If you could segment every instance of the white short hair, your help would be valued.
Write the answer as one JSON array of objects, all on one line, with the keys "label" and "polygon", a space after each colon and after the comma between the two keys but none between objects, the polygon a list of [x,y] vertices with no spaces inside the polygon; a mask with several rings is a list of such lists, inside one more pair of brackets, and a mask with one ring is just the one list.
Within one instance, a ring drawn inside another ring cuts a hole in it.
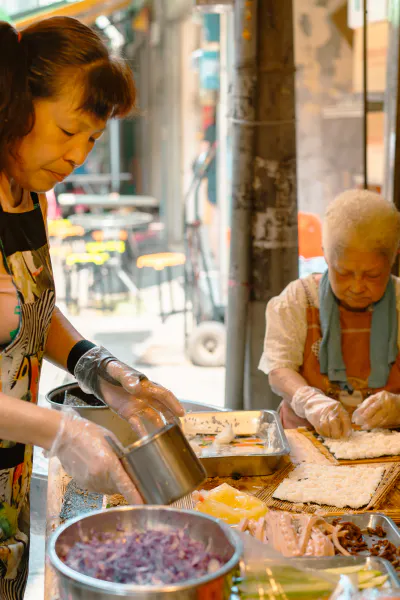
[{"label": "white short hair", "polygon": [[327,259],[349,248],[353,248],[383,254],[392,262],[394,262],[400,241],[400,214],[393,203],[388,202],[380,194],[367,190],[352,189],[344,192],[335,198],[327,207],[323,224],[323,247]]}]

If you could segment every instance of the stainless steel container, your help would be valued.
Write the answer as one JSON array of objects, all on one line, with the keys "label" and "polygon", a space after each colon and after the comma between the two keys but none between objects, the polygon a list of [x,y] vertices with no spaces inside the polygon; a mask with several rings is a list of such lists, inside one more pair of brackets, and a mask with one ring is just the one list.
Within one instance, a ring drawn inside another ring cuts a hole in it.
[{"label": "stainless steel container", "polygon": [[[106,405],[97,406],[92,404],[100,402],[94,396],[84,393],[76,382],[72,383],[60,386],[52,390],[46,395],[46,399],[52,408],[58,410],[66,410],[64,403],[66,392],[88,403],[88,406],[74,407],[74,410],[83,417],[113,432],[124,447],[137,441],[137,437],[128,423],[120,417]],[[187,412],[195,412],[210,411],[219,412],[227,410],[199,403],[187,401],[182,401],[181,403]]]},{"label": "stainless steel container", "polygon": [[275,434],[274,452],[246,453],[245,447],[240,454],[208,456],[200,458],[208,477],[255,476],[269,475],[278,469],[283,458],[290,454],[290,447],[277,412],[272,410],[261,410],[259,411],[229,411],[221,413],[207,412],[188,414],[181,419],[183,428],[186,435],[206,434],[214,434],[219,432],[227,425],[231,425],[236,435],[258,435],[263,426],[273,426]]},{"label": "stainless steel container", "polygon": [[181,429],[177,424],[168,424],[155,434],[146,437],[125,448],[123,453],[120,453],[120,449],[112,444],[126,471],[136,486],[141,495],[147,504],[168,505],[191,493],[206,480],[206,471],[196,456]]},{"label": "stainless steel container", "polygon": [[349,522],[353,523],[363,531],[363,536],[368,546],[370,546],[383,538],[381,538],[367,532],[367,528],[375,530],[377,526],[382,527],[386,534],[384,539],[392,543],[397,547],[400,546],[400,531],[392,519],[381,513],[377,513],[350,514],[346,514],[335,516],[325,516],[324,518],[327,522],[331,523],[336,520],[340,520],[342,522]]},{"label": "stainless steel container", "polygon": [[399,588],[400,581],[394,567],[386,560],[379,557],[351,556],[352,557],[342,556],[336,556],[332,557],[318,557],[298,558],[290,559],[295,567],[302,569],[315,569],[319,570],[354,567],[358,566],[370,570],[380,571],[383,575],[387,575],[389,585],[393,588]]},{"label": "stainless steel container", "polygon": [[[48,556],[57,576],[60,600],[111,600],[116,598],[128,600],[161,600],[166,597],[182,600],[224,600],[229,598],[233,576],[236,572],[243,552],[243,546],[241,540],[229,526],[203,514],[169,508],[148,506],[146,507],[120,507],[103,511],[98,511],[70,521],[55,532],[49,542],[48,549]],[[121,535],[116,528],[122,528],[124,533],[137,530],[144,531],[159,527],[176,530],[186,526],[192,539],[209,544],[210,551],[220,556],[224,563],[218,571],[195,580],[189,580],[181,584],[159,587],[112,583],[85,576],[67,567],[62,559],[68,549],[81,539],[82,534],[91,536],[91,532],[110,532]]]}]

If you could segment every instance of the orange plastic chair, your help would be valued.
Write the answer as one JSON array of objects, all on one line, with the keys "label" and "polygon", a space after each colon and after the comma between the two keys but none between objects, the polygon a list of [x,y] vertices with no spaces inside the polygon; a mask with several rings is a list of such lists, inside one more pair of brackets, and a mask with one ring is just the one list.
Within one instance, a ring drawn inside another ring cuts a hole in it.
[{"label": "orange plastic chair", "polygon": [[165,268],[169,267],[178,266],[185,264],[186,258],[183,253],[171,252],[166,252],[164,253],[158,253],[140,256],[137,260],[137,267],[140,269],[147,267],[152,268],[157,271],[161,271]]},{"label": "orange plastic chair", "polygon": [[[164,252],[139,256],[136,261],[136,265],[139,271],[138,281],[137,282],[138,291],[137,298],[140,303],[141,278],[141,273],[143,268],[152,268],[157,274],[158,288],[159,296],[160,316],[163,322],[165,321],[168,316],[183,312],[178,310],[175,310],[173,292],[171,267],[181,266],[185,264],[186,260],[185,254],[176,252]],[[167,279],[169,284],[170,294],[170,311],[166,312],[164,308],[162,292],[162,286],[163,278],[162,274],[165,269],[167,273]]]},{"label": "orange plastic chair", "polygon": [[322,226],[321,221],[318,216],[310,213],[298,212],[298,230],[299,252],[300,256],[306,259],[323,256],[322,239]]}]

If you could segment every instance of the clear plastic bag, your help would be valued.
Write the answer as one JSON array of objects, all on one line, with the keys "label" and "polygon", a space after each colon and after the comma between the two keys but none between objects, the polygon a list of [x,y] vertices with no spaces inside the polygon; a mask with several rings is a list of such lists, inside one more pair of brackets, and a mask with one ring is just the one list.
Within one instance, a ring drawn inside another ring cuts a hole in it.
[{"label": "clear plastic bag", "polygon": [[379,590],[375,589],[371,589],[365,590],[356,594],[352,600],[392,600],[396,598],[399,599],[400,597],[400,589],[391,589],[388,588],[384,589]]},{"label": "clear plastic bag", "polygon": [[232,600],[248,600],[252,599],[275,600],[353,600],[358,590],[357,586],[350,577],[310,568],[306,568],[294,559],[286,559],[280,554],[247,534],[239,533],[244,545],[244,554],[241,566],[241,576],[237,578],[233,589]]}]

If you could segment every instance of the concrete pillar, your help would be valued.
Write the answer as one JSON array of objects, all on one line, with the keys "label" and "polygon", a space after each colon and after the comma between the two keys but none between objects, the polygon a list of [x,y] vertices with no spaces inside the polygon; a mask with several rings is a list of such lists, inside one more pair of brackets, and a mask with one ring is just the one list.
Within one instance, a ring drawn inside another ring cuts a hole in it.
[{"label": "concrete pillar", "polygon": [[255,168],[253,188],[251,272],[251,287],[248,317],[248,337],[244,404],[246,408],[275,408],[277,402],[268,385],[264,374],[257,369],[262,352],[265,329],[265,312],[267,303],[271,297],[278,295],[287,284],[298,276],[297,205],[296,168],[295,83],[292,0],[262,0],[259,4],[258,90],[256,112]]}]

